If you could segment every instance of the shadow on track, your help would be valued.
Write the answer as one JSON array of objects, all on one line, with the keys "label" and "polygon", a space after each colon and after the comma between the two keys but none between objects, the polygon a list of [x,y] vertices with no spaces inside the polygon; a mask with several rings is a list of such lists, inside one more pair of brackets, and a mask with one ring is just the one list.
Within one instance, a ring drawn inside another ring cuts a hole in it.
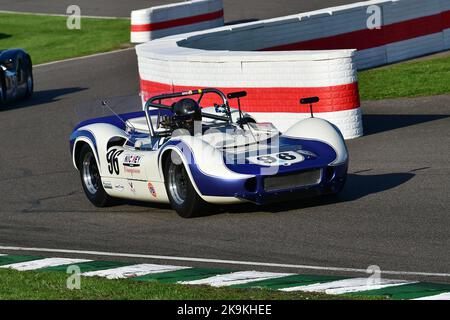
[{"label": "shadow on track", "polygon": [[449,115],[402,115],[388,114],[384,115],[372,114],[363,115],[363,121],[364,135],[369,135],[397,129],[433,121],[444,119],[450,117]]},{"label": "shadow on track", "polygon": [[327,205],[335,203],[354,201],[369,195],[390,190],[407,182],[416,175],[409,172],[407,173],[395,173],[375,175],[367,175],[349,174],[347,180],[344,190],[338,195],[327,195],[313,198],[298,200],[294,201],[263,206],[258,206],[251,204],[235,205],[221,208],[210,214],[229,213],[234,214],[256,212],[270,212],[274,213],[312,207]]},{"label": "shadow on track", "polygon": [[[275,213],[312,207],[328,205],[336,203],[354,201],[369,195],[390,190],[407,182],[416,175],[413,173],[409,172],[407,173],[395,173],[375,175],[369,175],[349,174],[347,180],[344,190],[338,195],[330,195],[287,202],[258,206],[250,203],[246,203],[237,205],[215,206],[209,206],[203,216],[210,216],[227,213],[232,214],[263,212]],[[166,204],[156,204],[137,201],[123,201],[119,204],[125,204],[158,209],[164,209],[171,210],[170,206]]]},{"label": "shadow on track", "polygon": [[35,91],[31,99],[25,100],[21,99],[7,104],[0,109],[2,111],[12,110],[17,109],[35,106],[48,103],[53,102],[60,100],[59,97],[69,94],[85,90],[88,88],[78,87],[71,87],[69,88],[65,88],[49,90]]},{"label": "shadow on track", "polygon": [[0,34],[0,39],[10,38],[11,36],[12,35],[1,33]]}]

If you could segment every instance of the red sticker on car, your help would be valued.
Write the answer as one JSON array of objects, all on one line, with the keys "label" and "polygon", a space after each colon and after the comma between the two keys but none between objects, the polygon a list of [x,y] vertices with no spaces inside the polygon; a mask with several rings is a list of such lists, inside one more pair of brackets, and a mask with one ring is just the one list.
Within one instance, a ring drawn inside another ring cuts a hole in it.
[{"label": "red sticker on car", "polygon": [[148,188],[152,196],[156,198],[157,196],[155,189],[152,183],[150,182],[148,182]]}]

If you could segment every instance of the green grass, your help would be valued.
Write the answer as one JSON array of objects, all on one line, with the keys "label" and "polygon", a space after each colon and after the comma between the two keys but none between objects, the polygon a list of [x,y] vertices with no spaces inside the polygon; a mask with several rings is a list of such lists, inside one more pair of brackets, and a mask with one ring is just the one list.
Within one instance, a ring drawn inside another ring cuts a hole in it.
[{"label": "green grass", "polygon": [[31,56],[34,64],[38,64],[46,62],[70,58],[118,49],[122,47],[129,46],[130,26],[130,20],[126,19],[107,19],[81,18],[81,30],[69,30],[66,25],[67,17],[20,14],[12,14],[0,13],[0,48],[24,48]]},{"label": "green grass", "polygon": [[428,60],[401,63],[376,69],[359,72],[359,83],[360,95],[362,100],[375,100],[391,98],[426,96],[445,94],[450,94],[450,55],[442,58],[435,58]]},{"label": "green grass", "polygon": [[[130,19],[107,19],[81,18],[81,30],[69,30],[66,26],[66,17],[38,15],[0,13],[0,48],[8,48],[21,47],[29,52],[35,64],[81,56],[100,52],[104,52],[128,46]],[[450,93],[450,56],[412,62],[407,62],[370,70],[358,72],[361,100],[374,100],[392,98],[426,96]]]},{"label": "green grass", "polygon": [[[338,296],[310,293],[287,293],[265,289],[216,288],[204,286],[189,286],[173,284],[164,284],[157,282],[141,282],[129,280],[109,280],[102,278],[81,277],[81,290],[70,290],[66,288],[67,274],[60,272],[22,272],[5,269],[0,271],[0,299],[83,299],[96,300],[129,299],[138,300],[149,299],[156,300],[160,299],[167,300],[185,300],[189,299],[200,300],[239,300],[243,299],[256,300],[302,300],[335,299],[360,299],[360,297]],[[377,299],[377,297],[368,297],[362,299]]]}]

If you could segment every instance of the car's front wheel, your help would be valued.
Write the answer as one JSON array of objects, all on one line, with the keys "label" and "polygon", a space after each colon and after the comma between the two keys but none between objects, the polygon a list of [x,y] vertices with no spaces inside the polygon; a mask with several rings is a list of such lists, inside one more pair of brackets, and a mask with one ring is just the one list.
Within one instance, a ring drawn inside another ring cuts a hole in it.
[{"label": "car's front wheel", "polygon": [[86,143],[81,149],[78,159],[78,166],[80,174],[82,186],[87,197],[91,203],[98,207],[104,207],[112,205],[114,203],[113,198],[108,195],[105,191],[102,184],[100,173],[96,159],[92,150]]},{"label": "car's front wheel", "polygon": [[180,157],[176,152],[172,152],[166,159],[164,167],[165,184],[166,190],[172,207],[182,218],[191,218],[199,216],[202,214],[207,204],[197,193],[191,181],[184,165]]}]

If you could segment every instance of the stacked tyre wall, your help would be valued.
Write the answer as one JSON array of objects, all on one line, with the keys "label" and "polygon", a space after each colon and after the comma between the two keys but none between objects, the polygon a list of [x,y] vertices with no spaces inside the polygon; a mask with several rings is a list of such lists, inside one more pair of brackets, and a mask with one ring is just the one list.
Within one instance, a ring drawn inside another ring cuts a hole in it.
[{"label": "stacked tyre wall", "polygon": [[[449,0],[400,0],[395,1],[370,1],[278,18],[166,37],[137,46],[142,95],[144,99],[154,94],[204,87],[216,87],[226,92],[245,89],[249,96],[242,101],[243,109],[262,121],[271,121],[283,131],[300,119],[310,116],[308,107],[299,105],[299,99],[306,96],[317,95],[321,100],[314,108],[315,115],[328,120],[338,126],[346,138],[362,136],[362,124],[356,72],[358,68],[368,68],[450,48]],[[381,13],[381,29],[367,29],[367,22],[372,13],[370,9],[375,4]]]},{"label": "stacked tyre wall", "polygon": [[[396,1],[371,1],[313,12],[300,16],[296,27],[292,26],[286,33],[271,37],[272,41],[267,41],[259,50],[275,51],[290,50],[316,50],[353,48],[358,50],[354,58],[359,70],[383,65],[431,53],[450,49],[450,0],[400,0]],[[376,10],[380,10],[381,23],[378,28],[373,28],[372,19],[376,14]]]},{"label": "stacked tyre wall", "polygon": [[192,0],[188,1],[138,10],[131,11],[131,43],[143,43],[155,39],[175,34],[179,34],[193,31],[209,29],[224,25],[224,16],[222,0]]}]

